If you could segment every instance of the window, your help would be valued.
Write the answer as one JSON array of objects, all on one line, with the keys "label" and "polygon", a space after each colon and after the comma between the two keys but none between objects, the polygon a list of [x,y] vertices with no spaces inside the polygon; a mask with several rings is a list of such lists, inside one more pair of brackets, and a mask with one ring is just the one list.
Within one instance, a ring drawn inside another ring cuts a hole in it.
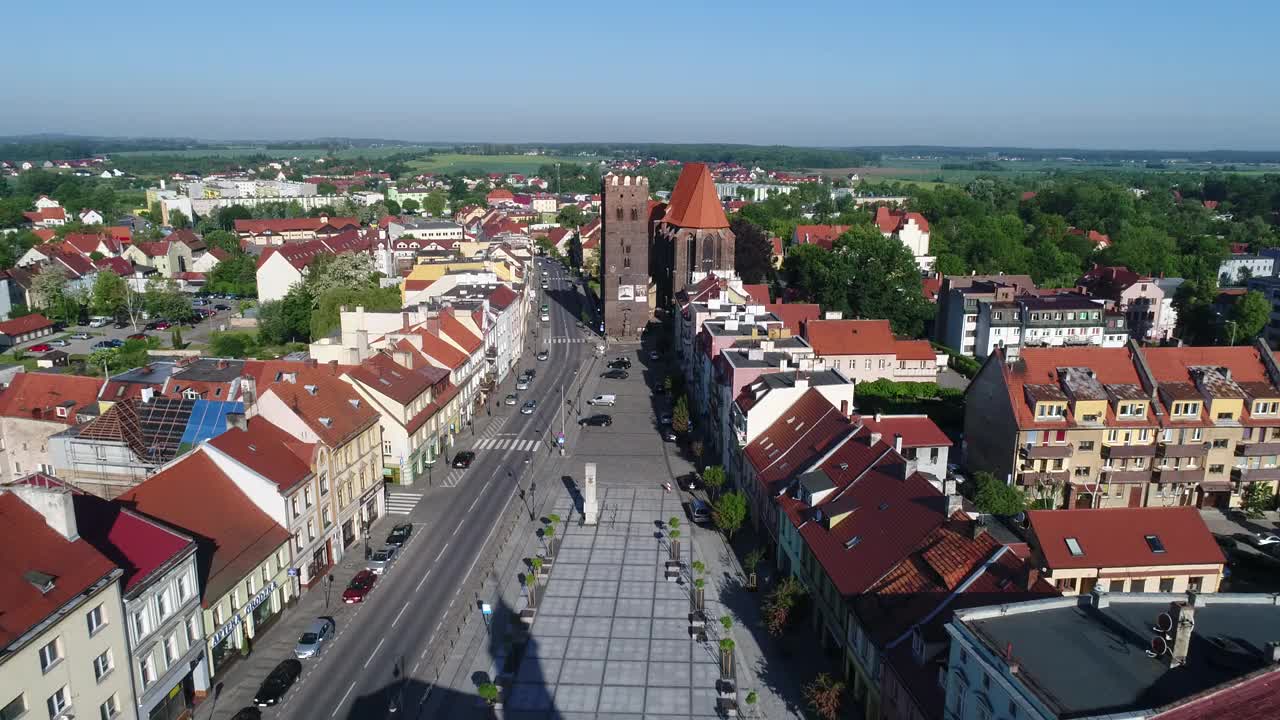
[{"label": "window", "polygon": [[1118,431],[1114,429],[1111,429],[1107,431],[1106,442],[1111,443],[1115,443],[1118,438]]},{"label": "window", "polygon": [[193,646],[199,643],[201,633],[200,618],[198,614],[189,617],[185,624],[188,645]]},{"label": "window", "polygon": [[308,541],[313,541],[316,537],[314,520],[308,520],[307,525],[307,529]]},{"label": "window", "polygon": [[180,657],[180,647],[178,643],[177,636],[171,634],[166,639],[164,643],[164,654],[166,667],[170,666]]},{"label": "window", "polygon": [[167,590],[161,590],[155,597],[157,613],[159,621],[162,622],[167,618],[171,611],[169,599]]},{"label": "window", "polygon": [[24,694],[20,694],[9,702],[2,708],[0,708],[0,720],[15,720],[27,711]]},{"label": "window", "polygon": [[1088,477],[1090,473],[1091,469],[1089,466],[1077,466],[1074,470],[1074,475],[1077,477]]},{"label": "window", "polygon": [[1084,552],[1076,537],[1066,537],[1065,542],[1070,553],[1074,557],[1079,557],[1084,555]]},{"label": "window", "polygon": [[1154,553],[1160,554],[1165,553],[1165,548],[1160,538],[1155,535],[1146,535],[1144,538],[1150,550]]},{"label": "window", "polygon": [[86,614],[87,625],[90,636],[94,635],[102,626],[106,624],[105,612],[102,605],[99,604]]},{"label": "window", "polygon": [[299,499],[296,495],[291,499],[292,512],[295,517],[299,514],[300,510]]},{"label": "window", "polygon": [[108,650],[94,659],[93,664],[95,679],[99,681],[113,669],[113,663],[110,650]]},{"label": "window", "polygon": [[1191,441],[1196,442],[1200,442],[1202,439],[1202,428],[1193,428],[1191,431]]},{"label": "window", "polygon": [[65,685],[59,689],[47,699],[47,707],[51,720],[61,714],[70,706],[70,693]]},{"label": "window", "polygon": [[1095,443],[1091,440],[1086,441],[1079,441],[1078,446],[1079,450],[1086,451],[1093,451]]},{"label": "window", "polygon": [[132,624],[135,635],[135,639],[140,640],[148,634],[150,629],[146,613],[144,611],[140,612],[135,612],[132,617]]},{"label": "window", "polygon": [[304,500],[306,509],[312,507],[312,495],[310,486],[309,487],[304,488]]},{"label": "window", "polygon": [[1173,592],[1174,586],[1174,578],[1161,578],[1159,582],[1159,592],[1169,593]]},{"label": "window", "polygon": [[42,672],[46,672],[62,659],[60,648],[60,637],[51,641],[39,650],[39,659]]},{"label": "window", "polygon": [[146,656],[138,663],[139,671],[139,676],[144,688],[148,686],[156,680],[153,664],[150,656]]},{"label": "window", "polygon": [[1223,473],[1225,468],[1223,464],[1213,464],[1215,465],[1210,465],[1208,469],[1210,473],[1215,474],[1219,474]]},{"label": "window", "polygon": [[1075,591],[1077,586],[1077,578],[1065,578],[1057,581],[1056,584],[1057,589],[1064,591]]},{"label": "window", "polygon": [[188,576],[184,574],[178,577],[176,581],[177,594],[180,602],[189,599],[191,592],[191,584]]},{"label": "window", "polygon": [[1218,449],[1227,448],[1229,445],[1229,441],[1226,439],[1216,439],[1212,441],[1212,448]]}]

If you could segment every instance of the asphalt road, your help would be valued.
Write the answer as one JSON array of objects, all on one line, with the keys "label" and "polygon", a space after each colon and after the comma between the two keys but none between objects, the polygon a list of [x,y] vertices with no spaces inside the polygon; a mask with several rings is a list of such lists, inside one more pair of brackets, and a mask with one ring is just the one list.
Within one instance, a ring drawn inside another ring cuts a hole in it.
[{"label": "asphalt road", "polygon": [[[50,340],[61,339],[68,341],[66,346],[53,346],[52,350],[60,350],[72,355],[87,355],[93,352],[92,345],[103,340],[115,339],[124,340],[130,335],[136,332],[143,332],[160,340],[162,349],[169,349],[172,328],[168,330],[144,330],[145,321],[140,321],[136,331],[132,326],[118,329],[112,324],[97,328],[87,325],[72,325],[57,333],[22,344],[19,349],[25,350],[33,346],[50,343]],[[209,334],[228,322],[234,310],[218,311],[215,316],[206,319],[194,326],[181,325],[183,341],[187,343],[202,343],[207,341]],[[87,333],[91,335],[91,339],[83,340],[72,339],[72,335],[78,333]],[[235,301],[218,301],[213,302],[228,304],[234,307]]]},{"label": "asphalt road", "polygon": [[545,440],[560,428],[561,385],[569,386],[592,355],[593,342],[554,342],[554,338],[582,338],[575,326],[580,295],[561,270],[550,282],[550,298],[544,301],[542,292],[533,304],[532,320],[536,322],[540,305],[547,301],[551,307],[551,322],[542,325],[539,342],[551,352],[548,361],[537,362],[528,351],[519,367],[537,367],[538,373],[531,388],[521,393],[521,403],[531,398],[539,402],[533,415],[521,415],[516,408],[501,408],[509,416],[501,432],[518,440],[544,440],[531,453],[518,450],[477,451],[477,457],[455,489],[427,507],[419,503],[410,519],[416,523],[433,518],[380,580],[358,611],[349,616],[337,636],[341,640],[316,659],[303,662],[317,663],[314,676],[303,687],[292,690],[285,705],[264,711],[264,717],[294,720],[392,716],[353,708],[386,707],[386,701],[371,703],[370,698],[387,698],[403,673],[408,679],[402,712],[394,717],[412,717],[430,670],[419,659],[454,602],[473,603],[473,598],[458,596],[466,578],[519,487],[527,487],[530,480],[550,484],[554,479],[535,475],[549,454]]}]

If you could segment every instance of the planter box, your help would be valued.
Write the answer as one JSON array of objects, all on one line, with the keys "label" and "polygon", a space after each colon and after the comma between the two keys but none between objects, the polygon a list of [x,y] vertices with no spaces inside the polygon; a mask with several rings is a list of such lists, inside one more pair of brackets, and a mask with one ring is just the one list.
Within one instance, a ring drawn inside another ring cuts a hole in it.
[{"label": "planter box", "polygon": [[526,625],[531,625],[536,617],[536,609],[532,608],[527,608],[519,612],[520,621]]},{"label": "planter box", "polygon": [[688,618],[691,625],[699,627],[705,626],[707,620],[705,614],[701,611],[696,611],[688,613]]},{"label": "planter box", "polygon": [[682,574],[679,569],[668,569],[664,572],[664,576],[667,581],[676,582],[680,580],[682,576]]}]

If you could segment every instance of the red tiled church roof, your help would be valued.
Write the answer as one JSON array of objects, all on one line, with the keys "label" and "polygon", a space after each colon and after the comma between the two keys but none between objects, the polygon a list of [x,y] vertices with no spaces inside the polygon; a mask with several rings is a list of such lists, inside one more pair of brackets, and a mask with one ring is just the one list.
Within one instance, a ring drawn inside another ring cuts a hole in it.
[{"label": "red tiled church roof", "polygon": [[703,229],[727,228],[729,224],[716,192],[714,181],[706,165],[702,163],[688,163],[684,167],[672,193],[663,221],[677,227]]}]

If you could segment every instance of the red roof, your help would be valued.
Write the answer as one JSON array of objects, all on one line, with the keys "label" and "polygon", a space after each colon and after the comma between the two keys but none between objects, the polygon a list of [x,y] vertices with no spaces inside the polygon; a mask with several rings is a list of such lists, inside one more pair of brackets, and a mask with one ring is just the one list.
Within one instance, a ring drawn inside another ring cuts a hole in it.
[{"label": "red roof", "polygon": [[87,493],[77,492],[74,499],[77,527],[80,535],[105,555],[113,559],[124,571],[123,581],[126,592],[136,587],[157,570],[196,547],[194,540],[152,520],[120,506]]},{"label": "red roof", "polygon": [[775,236],[768,237],[772,247],[772,254],[776,256],[780,256],[784,254],[782,238]]},{"label": "red roof", "polygon": [[34,313],[0,323],[0,335],[6,335],[14,337],[43,328],[52,327],[54,323],[39,313]]},{"label": "red roof", "polygon": [[826,356],[873,354],[894,354],[897,342],[892,334],[888,320],[815,320],[806,323],[805,334],[816,355]]},{"label": "red roof", "polygon": [[[1195,506],[1077,509],[1029,512],[1028,517],[1036,549],[1050,570],[1187,565],[1220,565],[1226,563],[1221,550]],[[1075,538],[1084,554],[1073,556],[1068,548],[1066,538]],[[1146,539],[1155,535],[1163,546],[1165,552],[1155,552]]]},{"label": "red roof", "polygon": [[1020,199],[1023,201],[1027,201],[1035,198],[1038,194],[1034,191],[1026,191],[1021,194]]},{"label": "red roof", "polygon": [[128,243],[132,241],[132,229],[126,226],[108,226],[103,230],[115,240],[121,242]]},{"label": "red roof", "polygon": [[794,335],[803,335],[806,325],[811,321],[816,320],[821,316],[821,310],[819,304],[807,303],[779,303],[766,303],[766,309],[781,319],[785,327]]},{"label": "red roof", "polygon": [[888,443],[893,444],[895,434],[903,437],[903,446],[908,448],[951,446],[951,440],[937,426],[931,419],[923,415],[878,416],[864,415],[858,419],[869,431],[881,433]]},{"label": "red roof", "polygon": [[56,235],[56,231],[52,229],[42,228],[38,228],[31,231],[44,242],[50,242]]},{"label": "red roof", "polygon": [[131,276],[134,272],[134,268],[131,262],[124,258],[119,256],[115,257],[104,258],[96,262],[95,265],[99,270],[104,270],[109,271],[121,277],[126,277]]},{"label": "red roof", "polygon": [[1261,670],[1259,674],[1229,686],[1216,688],[1200,696],[1191,699],[1167,712],[1151,716],[1153,720],[1273,720],[1280,716],[1280,674],[1273,666]]},{"label": "red roof", "polygon": [[834,242],[851,227],[844,225],[798,225],[793,234],[793,243],[798,244],[811,244],[818,245],[830,250]]},{"label": "red roof", "polygon": [[258,415],[246,421],[248,430],[231,429],[211,439],[209,444],[273,483],[284,494],[311,474],[310,458],[315,445],[297,440],[294,436]]},{"label": "red roof", "polygon": [[101,235],[86,233],[69,233],[63,240],[64,245],[86,255],[98,250],[99,245],[106,239],[110,245],[110,238],[105,238]]},{"label": "red roof", "polygon": [[706,165],[702,163],[686,163],[674,188],[663,221],[679,227],[704,229],[727,228],[729,225],[715,188],[714,181]]},{"label": "red roof", "polygon": [[313,262],[317,256],[336,255],[348,252],[356,252],[369,249],[370,239],[356,230],[349,230],[331,237],[320,238],[268,248],[258,257],[257,268],[261,268],[271,256],[278,254],[296,269],[301,270]]},{"label": "red roof", "polygon": [[514,200],[514,195],[511,191],[504,188],[498,188],[488,193],[485,199],[489,202],[512,201]]},{"label": "red roof", "polygon": [[424,329],[417,333],[421,338],[422,346],[420,350],[424,355],[432,358],[446,367],[452,369],[457,369],[467,362],[468,355],[457,348],[438,335]]},{"label": "red roof", "polygon": [[143,242],[135,243],[134,246],[140,250],[148,257],[158,257],[165,256],[169,253],[170,245],[168,241],[155,241],[153,242]]},{"label": "red roof", "polygon": [[65,210],[61,207],[53,207],[51,208],[43,208],[28,212],[23,213],[25,217],[35,223],[53,220],[66,220],[66,215]]},{"label": "red roof", "polygon": [[[90,544],[84,537],[70,541],[48,525],[42,515],[13,493],[2,493],[0,497],[0,647],[8,648],[24,634],[45,620],[55,618],[60,609],[116,570],[116,565]],[[27,573],[39,573],[53,577],[53,588],[44,594],[26,577]]]},{"label": "red roof", "polygon": [[449,374],[447,370],[431,367],[427,367],[411,370],[400,365],[387,355],[380,353],[369,358],[348,373],[349,377],[358,381],[370,389],[388,397],[402,405],[407,405],[434,386],[446,380]]},{"label": "red roof", "polygon": [[[0,392],[0,416],[15,418],[31,419],[75,425],[77,413],[86,406],[95,405],[101,380],[91,377],[41,373],[36,372],[16,374],[6,389]],[[59,416],[57,408],[66,408],[65,416]]]},{"label": "red roof", "polygon": [[204,451],[192,452],[120,497],[119,501],[137,511],[187,532],[197,538],[199,566],[204,579],[200,584],[203,604],[206,608],[242,582],[247,575],[291,540],[290,534],[256,506]]},{"label": "red roof", "polygon": [[259,395],[263,394],[269,387],[278,382],[287,382],[287,375],[294,374],[296,382],[304,384],[311,382],[312,378],[322,376],[339,377],[355,366],[349,365],[342,365],[335,362],[321,364],[308,360],[245,360],[241,370],[242,374],[253,378]]},{"label": "red roof", "polygon": [[324,442],[332,448],[343,444],[356,434],[364,431],[377,423],[380,414],[362,398],[350,384],[331,374],[314,372],[298,378],[295,382],[282,381],[272,384],[263,395],[270,393],[278,397]]},{"label": "red roof", "polygon": [[440,313],[440,330],[446,334],[463,349],[469,355],[479,350],[483,344],[482,338],[478,336],[454,316],[451,310]]},{"label": "red roof", "polygon": [[850,431],[853,427],[850,421],[817,390],[811,388],[806,392],[768,428],[745,447],[744,455],[756,471],[758,482],[762,485],[765,495],[772,495],[777,485],[801,470],[805,464],[815,458],[835,441]]},{"label": "red roof", "polygon": [[924,340],[898,340],[895,344],[895,353],[898,360],[923,360],[932,361],[936,360],[936,352],[928,341]]},{"label": "red roof", "polygon": [[518,294],[506,285],[500,285],[488,296],[489,305],[497,310],[503,310],[518,299]]},{"label": "red roof", "polygon": [[768,305],[770,302],[770,297],[769,286],[766,284],[744,284],[743,287],[746,292],[752,299],[755,302],[762,305]]},{"label": "red roof", "polygon": [[891,234],[900,232],[910,221],[914,221],[923,232],[929,232],[929,222],[918,212],[899,212],[891,210],[883,205],[876,208],[875,222],[883,234]]},{"label": "red roof", "polygon": [[317,231],[327,224],[335,228],[342,228],[348,226],[359,227],[359,219],[354,217],[310,218],[301,218],[269,219],[236,219],[234,227],[238,233],[258,234]]}]

